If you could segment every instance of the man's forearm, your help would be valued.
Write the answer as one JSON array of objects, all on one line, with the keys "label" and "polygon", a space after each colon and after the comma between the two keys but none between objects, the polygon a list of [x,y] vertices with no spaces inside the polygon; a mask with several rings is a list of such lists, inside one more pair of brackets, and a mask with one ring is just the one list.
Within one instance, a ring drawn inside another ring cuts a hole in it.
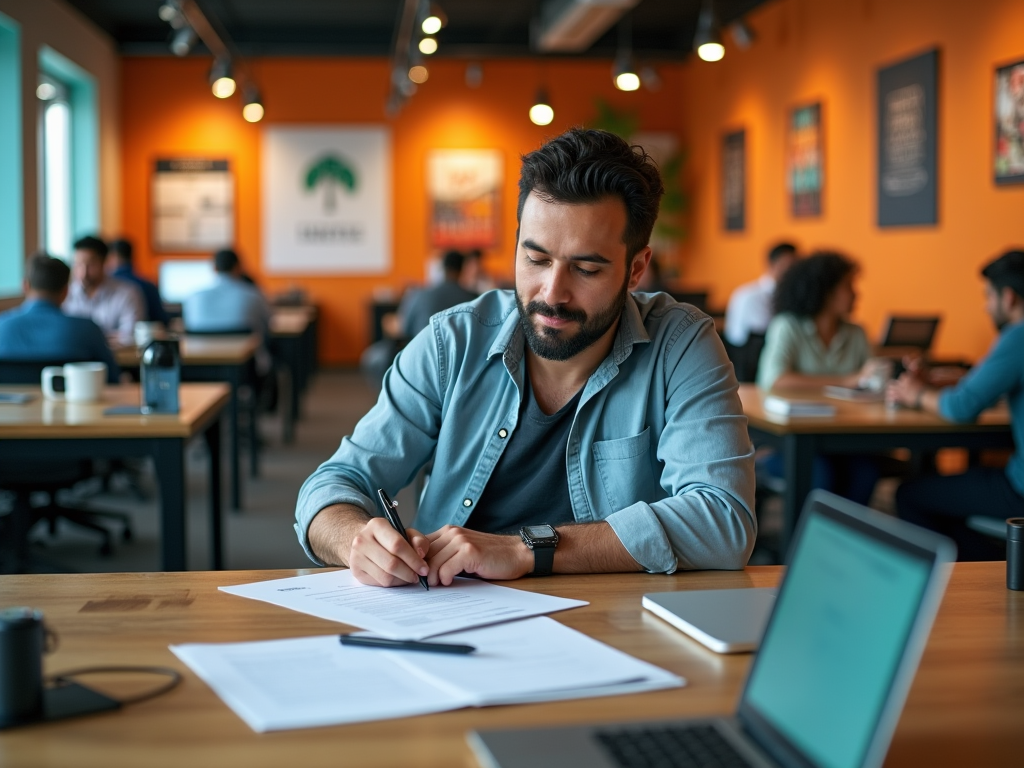
[{"label": "man's forearm", "polygon": [[642,566],[636,562],[623,545],[610,525],[606,522],[558,527],[559,541],[555,555],[553,572],[566,574],[579,573],[599,573],[636,572],[644,570]]},{"label": "man's forearm", "polygon": [[308,529],[308,541],[313,552],[324,564],[347,566],[352,540],[371,518],[362,508],[349,504],[337,504],[322,509],[312,520]]}]

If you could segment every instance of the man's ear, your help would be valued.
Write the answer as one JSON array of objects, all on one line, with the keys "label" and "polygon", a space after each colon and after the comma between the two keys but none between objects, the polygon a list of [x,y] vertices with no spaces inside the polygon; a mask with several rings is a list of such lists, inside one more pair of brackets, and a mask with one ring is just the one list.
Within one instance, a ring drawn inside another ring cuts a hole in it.
[{"label": "man's ear", "polygon": [[635,255],[630,266],[630,272],[628,286],[628,291],[631,292],[636,289],[647,268],[652,257],[652,250],[650,246],[646,246]]}]

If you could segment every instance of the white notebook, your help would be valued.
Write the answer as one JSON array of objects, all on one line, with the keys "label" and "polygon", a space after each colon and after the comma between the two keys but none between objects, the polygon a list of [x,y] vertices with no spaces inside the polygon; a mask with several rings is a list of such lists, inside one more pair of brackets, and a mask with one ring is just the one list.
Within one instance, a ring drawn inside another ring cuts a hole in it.
[{"label": "white notebook", "polygon": [[768,413],[780,416],[828,417],[835,415],[837,410],[835,406],[825,402],[784,398],[772,395],[764,399],[764,410]]}]

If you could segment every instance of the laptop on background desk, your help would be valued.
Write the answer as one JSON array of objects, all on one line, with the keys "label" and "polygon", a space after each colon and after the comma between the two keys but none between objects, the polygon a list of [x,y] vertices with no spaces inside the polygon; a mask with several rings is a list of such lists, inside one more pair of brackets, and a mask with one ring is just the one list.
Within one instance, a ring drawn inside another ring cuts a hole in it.
[{"label": "laptop on background desk", "polygon": [[813,491],[807,499],[788,567],[759,650],[754,659],[735,715],[728,717],[610,724],[560,728],[469,732],[467,739],[480,764],[486,768],[641,768],[684,766],[735,768],[873,768],[882,764],[942,597],[955,555],[955,545],[946,538],[821,491]]}]

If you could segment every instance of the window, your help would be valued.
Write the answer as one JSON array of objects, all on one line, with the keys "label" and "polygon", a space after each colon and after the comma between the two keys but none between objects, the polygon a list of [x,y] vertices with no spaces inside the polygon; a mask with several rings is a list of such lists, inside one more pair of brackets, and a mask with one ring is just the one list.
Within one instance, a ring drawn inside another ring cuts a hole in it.
[{"label": "window", "polygon": [[22,136],[21,78],[19,28],[14,21],[0,13],[0,296],[6,297],[20,294],[24,259],[23,217]]},{"label": "window", "polygon": [[54,78],[44,74],[40,78],[36,93],[40,106],[40,217],[43,248],[51,255],[67,260],[71,257],[72,237],[72,110],[67,86]]}]

